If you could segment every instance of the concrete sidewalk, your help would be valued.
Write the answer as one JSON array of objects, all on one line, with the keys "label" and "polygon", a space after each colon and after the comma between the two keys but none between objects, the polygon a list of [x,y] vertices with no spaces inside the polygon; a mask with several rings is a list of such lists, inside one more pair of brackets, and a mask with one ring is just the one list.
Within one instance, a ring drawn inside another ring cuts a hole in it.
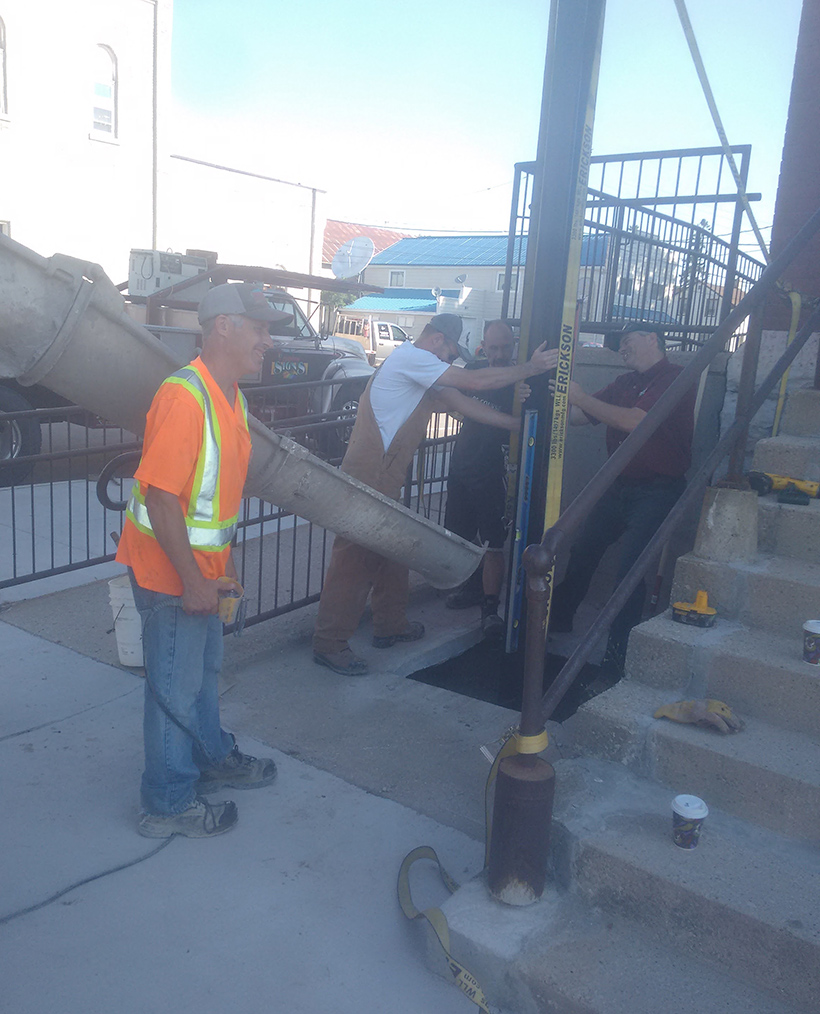
[{"label": "concrete sidewalk", "polygon": [[[395,898],[395,880],[402,857],[415,845],[431,844],[456,880],[466,880],[481,868],[483,847],[477,839],[388,798],[381,798],[326,770],[332,763],[307,763],[247,737],[247,725],[264,726],[256,690],[242,701],[225,696],[225,723],[238,734],[243,750],[276,757],[280,775],[272,787],[253,792],[229,792],[241,810],[237,830],[211,841],[176,839],[152,858],[72,891],[48,906],[0,925],[4,956],[3,1007],[18,1014],[173,1011],[201,1014],[237,1008],[249,1014],[395,1011],[429,1014],[475,1010],[466,997],[424,967],[424,928],[405,922]],[[138,675],[97,661],[5,622],[0,624],[0,668],[4,705],[0,717],[0,761],[4,765],[0,918],[37,903],[77,881],[146,855],[158,844],[135,834],[141,755],[142,680]],[[292,678],[318,693],[353,694],[364,712],[363,690],[321,671],[302,654]],[[419,870],[413,882],[418,907],[441,903],[446,893],[427,870]],[[405,684],[420,688],[418,704],[434,689],[394,678],[369,684],[388,698]],[[233,659],[230,678],[248,692],[256,677]],[[483,713],[487,732],[499,727],[502,708]],[[377,769],[380,761],[366,750],[366,762]],[[363,737],[369,716],[364,714],[358,731]],[[305,737],[304,754],[318,749]],[[256,723],[243,721],[256,710]],[[58,600],[46,612],[59,613]]]}]

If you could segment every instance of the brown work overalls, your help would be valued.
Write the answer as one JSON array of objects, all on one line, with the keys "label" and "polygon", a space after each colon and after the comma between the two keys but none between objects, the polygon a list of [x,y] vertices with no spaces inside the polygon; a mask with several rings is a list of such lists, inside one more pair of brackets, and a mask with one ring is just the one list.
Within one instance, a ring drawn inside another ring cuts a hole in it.
[{"label": "brown work overalls", "polygon": [[[371,608],[375,636],[389,636],[407,631],[408,567],[391,561],[338,535],[334,541],[331,559],[322,590],[313,643],[314,650],[328,654],[342,651],[357,628],[372,588]],[[404,483],[408,466],[424,436],[434,407],[434,396],[428,391],[395,436],[386,452],[370,401],[371,379],[359,403],[357,416],[341,470],[396,500]]]}]

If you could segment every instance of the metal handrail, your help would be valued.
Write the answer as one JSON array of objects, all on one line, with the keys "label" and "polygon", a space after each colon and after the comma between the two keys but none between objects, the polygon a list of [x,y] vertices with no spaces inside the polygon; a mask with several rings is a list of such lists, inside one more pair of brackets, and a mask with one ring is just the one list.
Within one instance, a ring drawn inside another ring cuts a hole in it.
[{"label": "metal handrail", "polygon": [[541,704],[543,720],[547,720],[553,713],[591,653],[598,639],[623,606],[645,575],[660,546],[667,541],[688,509],[693,505],[716,468],[727,454],[736,438],[744,431],[771,391],[813,334],[820,326],[820,306],[813,313],[758,388],[747,411],[737,417],[693,476],[679,499],[598,615],[583,640],[566,662],[543,698]]},{"label": "metal handrail", "polygon": [[[523,735],[535,735],[543,726],[545,704],[549,703],[551,712],[569,688],[583,662],[577,663],[578,650],[567,662],[542,703],[541,694],[546,627],[551,591],[547,578],[554,565],[559,551],[602,496],[672,411],[723,347],[725,340],[772,289],[784,270],[820,229],[820,212],[819,208],[778,257],[769,264],[758,281],[697,352],[692,360],[562,514],[554,525],[545,532],[540,543],[532,544],[525,550],[523,561],[527,576],[527,635],[525,651],[521,731]],[[662,530],[672,530],[665,523],[602,611],[593,629],[597,633],[620,608],[643,575],[637,568],[641,562],[644,570],[660,542]],[[739,417],[718,444],[706,464],[710,462],[718,448],[722,452],[709,471],[702,473],[708,476],[748,421]],[[749,417],[757,411],[761,386],[752,403],[755,407]],[[634,583],[627,593],[622,590],[635,573]],[[790,348],[791,360],[807,339],[808,334],[797,349]],[[780,375],[772,376],[774,369],[765,382],[776,383]],[[682,496],[693,498],[692,483]],[[679,516],[680,501],[669,515]],[[700,481],[703,465],[695,477]],[[813,314],[809,324],[818,316]],[[788,357],[784,354],[778,364]]]}]

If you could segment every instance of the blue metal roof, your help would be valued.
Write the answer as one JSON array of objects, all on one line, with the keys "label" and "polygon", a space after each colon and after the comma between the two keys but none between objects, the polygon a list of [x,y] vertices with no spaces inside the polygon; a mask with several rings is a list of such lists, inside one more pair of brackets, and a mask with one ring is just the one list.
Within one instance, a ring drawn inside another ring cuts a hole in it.
[{"label": "blue metal roof", "polygon": [[352,311],[405,313],[426,313],[435,314],[437,310],[436,299],[428,292],[426,299],[419,298],[391,299],[379,294],[371,294],[362,296],[353,302],[340,309],[341,313]]},{"label": "blue metal roof", "polygon": [[[395,243],[374,257],[370,264],[377,265],[424,266],[476,266],[503,267],[506,261],[507,235],[467,235],[463,236],[433,236],[407,237]],[[605,265],[608,237],[604,234],[590,234],[583,237],[581,262],[583,266],[601,266]],[[516,258],[522,262],[526,259],[527,236],[515,240]]]},{"label": "blue metal roof", "polygon": [[440,266],[489,266],[504,265],[506,258],[507,236],[473,235],[469,236],[434,236],[406,237],[375,256],[371,263],[375,265]]},{"label": "blue metal roof", "polygon": [[[409,288],[389,287],[381,294],[368,294],[343,307],[340,312],[344,312],[348,310],[374,312],[386,311],[396,313],[437,313],[437,302],[430,288]],[[460,289],[441,289],[441,295],[450,298],[458,298]]]}]

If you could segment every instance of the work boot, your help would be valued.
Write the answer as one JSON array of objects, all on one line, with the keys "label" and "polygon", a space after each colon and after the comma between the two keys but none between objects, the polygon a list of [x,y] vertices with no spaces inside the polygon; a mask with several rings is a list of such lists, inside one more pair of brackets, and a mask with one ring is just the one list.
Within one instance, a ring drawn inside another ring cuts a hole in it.
[{"label": "work boot", "polygon": [[353,676],[364,675],[369,672],[369,667],[365,660],[355,655],[348,645],[338,652],[321,652],[314,650],[313,655],[314,662],[342,675]]},{"label": "work boot", "polygon": [[266,786],[273,782],[277,773],[276,765],[272,759],[260,759],[241,753],[234,738],[234,746],[221,765],[201,771],[197,789],[199,794],[208,794],[227,787],[238,789],[248,789]]},{"label": "work boot", "polygon": [[382,636],[374,636],[372,640],[373,647],[381,649],[389,648],[400,642],[409,642],[421,639],[424,635],[425,629],[422,623],[415,621],[408,624],[408,628],[404,633]]},{"label": "work boot", "polygon": [[155,838],[168,838],[174,835],[196,838],[210,837],[227,832],[237,824],[238,814],[235,803],[228,801],[211,804],[198,795],[189,807],[178,814],[162,815],[143,813],[140,818],[137,832],[144,837]]},{"label": "work boot", "polygon": [[482,611],[481,628],[484,638],[488,640],[496,640],[502,638],[505,632],[504,622],[498,614],[499,598],[493,595],[484,595],[482,602]]}]

